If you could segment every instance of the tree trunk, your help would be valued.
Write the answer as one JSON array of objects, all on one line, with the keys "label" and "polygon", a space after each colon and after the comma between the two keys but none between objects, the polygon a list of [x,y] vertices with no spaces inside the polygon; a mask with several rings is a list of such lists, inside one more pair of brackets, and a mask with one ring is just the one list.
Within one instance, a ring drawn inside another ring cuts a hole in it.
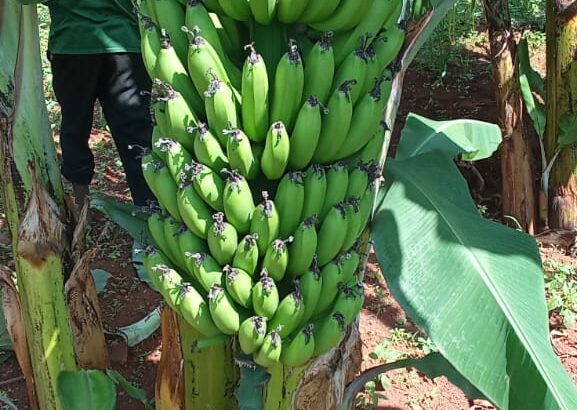
[{"label": "tree trunk", "polygon": [[524,128],[522,99],[519,92],[516,58],[516,45],[512,31],[508,0],[483,0],[484,10],[489,29],[489,35],[494,77],[494,82],[497,105],[499,113],[499,123],[503,131],[504,137],[501,151],[502,207],[503,215],[514,217],[525,231],[532,234],[536,231],[536,206],[535,183],[531,145],[528,134]]},{"label": "tree trunk", "polygon": [[[193,346],[203,337],[169,308],[165,308],[162,315],[162,332],[163,348],[156,388],[156,410],[177,409],[233,410],[238,407],[234,394],[239,381],[239,373],[236,367],[235,357],[240,350],[232,339],[197,351]],[[298,368],[290,368],[279,365],[266,370],[271,374],[262,391],[262,410],[334,410],[342,399],[345,387],[360,368],[362,356],[357,322],[349,327],[341,343],[325,355],[315,359],[305,366]]]},{"label": "tree trunk", "polygon": [[[559,133],[559,122],[562,115],[568,111],[577,115],[577,1],[569,0],[547,0],[547,121],[545,137],[545,144],[547,159],[551,160],[555,154]],[[577,145],[574,144],[563,149],[552,168],[549,188],[549,223],[552,228],[567,229],[572,230],[577,229]]]}]

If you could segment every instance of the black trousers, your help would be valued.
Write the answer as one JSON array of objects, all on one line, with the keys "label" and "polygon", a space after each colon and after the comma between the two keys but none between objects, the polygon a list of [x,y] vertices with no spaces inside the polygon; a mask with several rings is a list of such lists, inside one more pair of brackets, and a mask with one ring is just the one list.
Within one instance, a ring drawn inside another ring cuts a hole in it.
[{"label": "black trousers", "polygon": [[87,185],[92,181],[95,166],[94,157],[88,143],[92,126],[95,100],[99,101],[125,171],[128,185],[135,205],[145,205],[147,200],[154,198],[142,175],[140,156],[143,147],[150,147],[152,128],[149,110],[149,95],[141,95],[141,91],[151,91],[151,82],[145,70],[140,53],[111,53],[107,54],[73,55],[55,54],[49,55],[53,77],[53,88],[61,109],[62,120],[60,134],[60,143],[62,151],[62,160],[61,169],[62,175],[72,183]]}]

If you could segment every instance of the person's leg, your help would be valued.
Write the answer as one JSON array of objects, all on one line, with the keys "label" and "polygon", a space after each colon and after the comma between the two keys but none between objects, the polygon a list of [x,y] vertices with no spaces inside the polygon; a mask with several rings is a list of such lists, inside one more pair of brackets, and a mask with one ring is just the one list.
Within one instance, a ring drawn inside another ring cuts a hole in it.
[{"label": "person's leg", "polygon": [[106,54],[105,67],[102,73],[98,97],[125,170],[127,180],[132,196],[134,204],[141,206],[146,204],[147,200],[154,198],[145,181],[142,173],[140,157],[144,148],[150,148],[151,144],[152,126],[149,109],[150,99],[149,95],[143,95],[142,91],[151,91],[151,82],[144,67],[140,54],[132,53]]},{"label": "person's leg", "polygon": [[93,177],[94,171],[94,157],[89,147],[88,143],[92,126],[94,105],[96,99],[101,59],[98,55],[64,55],[59,54],[50,56],[53,79],[52,78],[54,92],[61,109],[60,144],[62,152],[61,172],[63,176],[73,184],[75,198],[78,205],[82,206],[89,192],[88,187]]}]

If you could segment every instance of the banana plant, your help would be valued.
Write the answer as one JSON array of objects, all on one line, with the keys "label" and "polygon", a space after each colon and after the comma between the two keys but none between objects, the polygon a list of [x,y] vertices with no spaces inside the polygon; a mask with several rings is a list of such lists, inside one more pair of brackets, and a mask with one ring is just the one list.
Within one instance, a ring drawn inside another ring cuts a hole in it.
[{"label": "banana plant", "polygon": [[31,408],[60,409],[61,404],[56,394],[56,379],[61,370],[76,370],[77,364],[103,368],[107,367],[107,355],[96,293],[88,265],[92,253],[85,252],[84,240],[85,216],[76,224],[72,221],[67,206],[43,93],[37,13],[35,6],[22,6],[13,0],[0,0],[0,197],[11,234],[16,274],[16,282],[8,269],[0,265],[0,284],[2,288],[4,310],[9,324],[8,330],[27,383]]},{"label": "banana plant", "polygon": [[541,194],[545,201],[540,205],[546,208],[541,210],[541,217],[546,222],[548,218],[548,210],[551,173],[556,162],[563,150],[569,147],[577,141],[577,115],[569,111],[561,113],[558,125],[556,143],[552,152],[548,155],[546,151],[545,133],[547,124],[547,116],[546,111],[547,97],[544,82],[539,73],[532,68],[529,56],[529,48],[527,40],[523,39],[520,44],[518,50],[519,80],[521,94],[528,114],[532,121],[533,127],[537,135],[540,150],[541,172]]}]

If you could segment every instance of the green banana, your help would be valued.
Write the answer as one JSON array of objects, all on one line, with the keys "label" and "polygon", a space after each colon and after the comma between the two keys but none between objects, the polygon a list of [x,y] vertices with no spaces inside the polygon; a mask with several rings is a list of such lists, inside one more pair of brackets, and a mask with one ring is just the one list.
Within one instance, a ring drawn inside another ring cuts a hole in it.
[{"label": "green banana", "polygon": [[362,149],[379,129],[379,125],[388,101],[392,83],[387,79],[382,79],[377,81],[373,89],[361,99],[355,108],[353,114],[350,127],[344,142],[340,147],[334,159],[342,159],[352,155]]},{"label": "green banana", "polygon": [[300,322],[304,311],[304,307],[301,294],[299,289],[298,280],[295,285],[296,289],[285,297],[279,304],[278,309],[268,325],[269,327],[274,329],[279,328],[279,335],[283,338],[285,338],[298,328]]},{"label": "green banana", "polygon": [[338,254],[341,249],[346,237],[348,227],[348,223],[346,217],[346,211],[342,203],[339,203],[331,208],[321,224],[318,234],[318,245],[317,252],[318,262],[321,267],[334,258]]},{"label": "green banana", "polygon": [[158,249],[162,251],[165,256],[174,264],[177,259],[172,253],[173,250],[168,246],[168,243],[165,238],[164,228],[164,224],[167,216],[162,213],[157,211],[150,214],[147,219],[147,225],[150,233],[155,244]]},{"label": "green banana", "polygon": [[222,334],[216,326],[212,319],[208,305],[202,296],[193,286],[188,283],[183,283],[181,296],[180,294],[179,312],[183,317],[185,321],[205,336],[210,337],[216,336]]},{"label": "green banana", "polygon": [[249,185],[244,177],[236,171],[222,170],[226,175],[226,180],[223,200],[224,212],[227,219],[236,229],[239,234],[248,234],[251,223],[252,215],[255,209],[255,205]]},{"label": "green banana", "polygon": [[258,234],[248,234],[240,241],[233,259],[232,266],[243,270],[251,276],[255,274],[259,259],[259,252],[257,244]]},{"label": "green banana", "polygon": [[228,73],[233,87],[240,87],[241,74],[239,69],[231,62],[223,47],[215,25],[202,0],[186,0],[185,26],[190,30],[194,29],[195,25],[199,29],[203,36],[212,46],[220,58]]},{"label": "green banana", "polygon": [[360,92],[360,95],[363,96],[371,91],[382,75],[383,71],[382,67],[379,64],[378,60],[376,56],[375,44],[371,43],[365,51],[366,61],[366,71],[365,80],[362,85]]},{"label": "green banana", "polygon": [[297,116],[293,132],[290,138],[290,153],[288,159],[288,168],[295,170],[301,170],[308,166],[311,161],[314,154],[320,137],[322,121],[321,112],[321,107],[319,101],[316,97],[312,96],[307,99]]},{"label": "green banana", "polygon": [[246,134],[241,130],[237,128],[230,128],[222,132],[226,138],[227,155],[230,167],[236,170],[247,179],[253,179],[258,175],[259,169],[256,158],[253,153],[250,141]]},{"label": "green banana", "polygon": [[184,173],[185,166],[192,161],[192,157],[182,145],[176,141],[164,138],[158,141],[158,149],[162,152],[165,159],[165,162],[168,169],[175,182],[178,183],[181,179],[181,174]]},{"label": "green banana", "polygon": [[362,232],[365,228],[371,217],[372,213],[373,206],[376,193],[375,184],[370,184],[365,193],[361,198],[359,205],[360,219],[359,227],[359,231],[356,236],[358,237]]},{"label": "green banana", "polygon": [[335,42],[335,58],[337,65],[340,65],[344,60],[355,48],[358,45],[362,38],[368,35],[372,38],[376,37],[378,33],[393,13],[398,3],[402,3],[403,0],[380,0],[373,1],[365,17],[360,24],[355,27],[352,33],[348,33],[340,39]]},{"label": "green banana", "polygon": [[319,356],[327,352],[339,344],[343,336],[345,328],[345,321],[343,315],[339,312],[334,312],[334,313],[321,320],[315,324],[313,335],[315,342],[314,356]]},{"label": "green banana", "polygon": [[403,25],[394,24],[383,33],[380,38],[376,39],[375,51],[380,67],[385,67],[394,62],[402,48],[406,37],[406,31]]},{"label": "green banana", "polygon": [[138,5],[137,10],[137,14],[140,20],[140,24],[141,34],[142,35],[143,18],[151,22],[156,25],[156,21],[158,21],[152,2],[152,0],[141,0]]},{"label": "green banana", "polygon": [[162,161],[166,162],[166,158],[165,158],[163,150],[166,143],[169,140],[161,137],[159,127],[155,125],[153,128],[151,139],[151,149],[152,153]]},{"label": "green banana", "polygon": [[215,325],[223,334],[233,335],[237,333],[240,327],[241,317],[230,296],[221,286],[215,284],[210,289],[208,297],[209,301],[209,309]]},{"label": "green banana", "polygon": [[141,53],[144,65],[150,78],[156,78],[156,68],[158,56],[160,54],[161,44],[161,38],[159,30],[151,19],[145,16],[140,17],[141,37]]},{"label": "green banana", "polygon": [[301,221],[301,217],[304,204],[304,173],[296,171],[287,174],[282,178],[278,186],[274,202],[278,211],[280,224],[279,229],[279,237],[286,238],[293,234]]},{"label": "green banana", "polygon": [[337,90],[334,91],[329,100],[327,108],[328,112],[322,119],[321,131],[316,149],[313,156],[313,161],[321,163],[326,163],[330,162],[344,142],[351,123],[353,112],[353,104],[350,93],[352,85],[356,84],[356,80],[349,80],[342,83]]},{"label": "green banana", "polygon": [[243,270],[227,265],[223,267],[224,278],[226,289],[233,300],[240,305],[249,309],[252,307],[252,289],[253,285],[251,276]]},{"label": "green banana", "polygon": [[349,172],[347,188],[345,198],[356,197],[358,200],[364,194],[369,183],[369,172],[370,166],[362,161],[358,161]]},{"label": "green banana", "polygon": [[341,0],[326,0],[320,1],[310,0],[305,10],[302,15],[301,19],[303,22],[308,24],[321,22],[329,18],[335,11],[339,6]]},{"label": "green banana", "polygon": [[270,180],[276,180],[282,177],[288,164],[290,153],[290,142],[287,130],[283,123],[279,121],[272,124],[266,135],[265,147],[261,161],[261,168],[264,175]]},{"label": "green banana", "polygon": [[308,324],[303,328],[299,329],[294,337],[290,341],[283,343],[283,348],[281,354],[280,360],[285,366],[292,367],[298,367],[307,363],[312,357],[314,353],[315,345],[313,333],[314,325],[312,324]]},{"label": "green banana", "polygon": [[[178,221],[182,220],[178,205],[176,198],[178,189],[176,183],[173,179],[168,169],[164,163],[154,163],[152,166],[154,169],[150,177],[152,178],[152,186],[149,182],[149,187],[159,202],[162,208],[166,209],[173,218]],[[149,169],[151,163],[143,162],[143,173],[146,179],[150,172]]]},{"label": "green banana", "polygon": [[[268,76],[265,63],[261,55],[258,54],[252,45],[248,45],[249,54],[244,63],[242,73],[242,83],[241,94],[242,98],[241,111],[243,128],[248,137],[255,142],[260,142],[264,140],[267,133],[269,121],[269,87]],[[251,0],[250,5],[252,7],[256,0]],[[277,0],[264,0],[266,2],[275,1]]]},{"label": "green banana", "polygon": [[209,167],[215,171],[220,173],[224,169],[230,167],[228,159],[220,144],[219,140],[214,136],[205,123],[199,122],[196,127],[191,127],[187,130],[194,136],[193,151],[197,161]]},{"label": "green banana", "polygon": [[170,41],[170,38],[165,30],[161,30],[160,47],[154,72],[156,78],[170,85],[170,87],[182,95],[186,102],[195,113],[202,117],[204,111],[204,103],[199,92],[195,88],[193,83],[186,69],[186,65],[178,57]]},{"label": "green banana", "polygon": [[150,189],[154,192],[156,190],[155,183],[156,179],[156,175],[157,170],[161,167],[163,163],[159,160],[157,155],[152,151],[151,151],[144,154],[141,158],[141,166],[143,174],[145,180]]},{"label": "green banana", "polygon": [[223,200],[223,195],[225,182],[218,174],[209,167],[203,164],[191,160],[185,165],[184,170],[185,175],[192,183],[195,190],[202,199],[213,209],[219,212],[224,211]]},{"label": "green banana", "polygon": [[288,24],[296,23],[303,14],[310,0],[278,0],[277,11],[278,16],[277,17],[279,21],[283,23]]},{"label": "green banana", "polygon": [[[154,93],[151,93],[151,104],[150,111],[151,117],[153,121],[154,127],[157,131],[159,138],[164,138],[170,135],[167,117],[166,116],[166,102],[164,98],[158,98],[159,96]],[[159,153],[155,151],[155,153]],[[153,148],[154,151],[154,145]]]},{"label": "green banana", "polygon": [[231,81],[222,61],[214,48],[200,33],[200,29],[196,26],[190,30],[183,26],[182,30],[190,36],[190,42],[187,59],[188,72],[193,83],[198,93],[203,97],[206,90],[209,89],[210,83],[214,76],[224,83],[230,85]]},{"label": "green banana", "polygon": [[281,281],[285,275],[289,259],[288,247],[287,243],[292,242],[292,237],[290,237],[286,240],[276,239],[267,247],[262,263],[263,268],[267,270],[269,276],[277,282]]},{"label": "green banana", "polygon": [[341,163],[337,162],[326,168],[327,169],[326,173],[327,187],[325,194],[325,198],[320,215],[320,219],[323,220],[331,208],[337,204],[345,200],[349,184],[349,173],[347,168]]},{"label": "green banana", "polygon": [[[332,42],[333,33],[329,31],[324,33],[311,49],[305,57],[304,76],[304,88],[303,97],[308,98],[315,95],[323,104],[327,104],[329,98],[331,94],[335,71],[335,63]],[[318,2],[312,1],[309,3],[316,3]]]},{"label": "green banana", "polygon": [[187,57],[188,43],[186,36],[181,30],[181,26],[185,20],[185,12],[183,7],[175,0],[156,0],[152,2],[154,5],[155,14],[158,20],[157,24],[160,28],[165,29],[171,40],[177,55],[181,62],[185,62]]},{"label": "green banana", "polygon": [[345,239],[341,247],[341,250],[347,250],[352,247],[358,238],[358,234],[360,231],[361,218],[362,216],[360,212],[359,203],[359,197],[352,196],[347,198],[345,205],[346,209],[347,229],[347,234],[345,235]]},{"label": "green banana", "polygon": [[196,115],[191,109],[183,95],[173,89],[169,84],[158,79],[153,80],[153,92],[157,97],[155,98],[164,100],[164,118],[166,121],[166,130],[167,134],[163,137],[169,136],[180,143],[191,153],[193,149],[193,140],[187,131],[189,127],[197,125],[198,119]]},{"label": "green banana", "polygon": [[271,367],[275,365],[279,362],[282,350],[282,345],[281,338],[277,330],[273,330],[267,334],[260,348],[255,354],[253,359],[255,363],[263,367],[267,368]]},{"label": "green banana", "polygon": [[347,56],[336,72],[333,85],[333,90],[338,88],[339,85],[348,80],[355,80],[355,83],[351,86],[350,93],[350,97],[353,105],[356,104],[360,96],[367,77],[368,63],[367,64],[366,39],[360,46]]},{"label": "green banana", "polygon": [[166,255],[160,250],[149,245],[145,250],[143,256],[143,265],[151,280],[155,290],[158,290],[160,285],[159,274],[160,272],[156,270],[155,266],[167,266],[171,265],[171,263]]},{"label": "green banana", "polygon": [[178,311],[181,297],[183,279],[177,271],[165,265],[155,265],[152,269],[152,274],[157,273],[158,289],[159,291],[168,305],[174,310]]},{"label": "green banana", "polygon": [[253,16],[256,22],[262,25],[269,25],[273,20],[276,15],[277,9],[277,0],[250,0],[249,5]]},{"label": "green banana", "polygon": [[321,287],[320,294],[322,297],[318,299],[316,304],[312,313],[312,318],[317,318],[324,315],[333,303],[338,293],[339,287],[339,283],[344,283],[343,264],[345,259],[351,256],[345,253],[338,256],[322,267],[320,274],[321,278]]},{"label": "green banana", "polygon": [[385,121],[380,121],[380,125],[375,133],[368,142],[363,148],[360,152],[358,159],[364,163],[369,163],[379,161],[382,155],[383,149],[385,149],[385,137],[389,129]]},{"label": "green banana", "polygon": [[183,224],[169,217],[164,220],[164,239],[166,244],[170,250],[170,254],[174,256],[174,260],[173,261],[179,269],[184,269],[186,265],[184,255],[179,252],[179,248],[178,237],[183,228]]},{"label": "green banana", "polygon": [[208,248],[206,242],[187,229],[183,229],[177,236],[178,244],[178,251],[183,258],[186,272],[192,277],[196,279],[196,274],[193,265],[193,259],[185,255],[189,254],[200,253],[204,253],[208,251]]},{"label": "green banana", "polygon": [[186,253],[185,256],[193,261],[193,265],[192,266],[195,279],[198,281],[205,291],[209,291],[213,285],[219,285],[222,283],[223,275],[222,268],[212,256],[206,253],[200,252],[195,253]]},{"label": "green banana", "polygon": [[341,265],[341,281],[346,283],[352,279],[357,271],[361,258],[360,254],[355,248],[351,248],[344,254]]},{"label": "green banana", "polygon": [[273,122],[282,121],[288,132],[292,131],[293,124],[301,104],[304,86],[304,71],[302,61],[296,41],[291,39],[289,42],[289,49],[283,56],[277,66],[274,79],[273,98],[271,108],[271,116],[270,120]]},{"label": "green banana", "polygon": [[258,250],[259,254],[264,255],[268,246],[279,234],[280,218],[276,207],[273,201],[268,199],[269,197],[268,192],[262,192],[263,202],[257,206],[253,214],[250,227],[250,231],[255,233],[256,237]]},{"label": "green banana", "polygon": [[212,224],[212,213],[209,207],[195,190],[191,182],[185,179],[182,183],[180,189],[175,193],[177,206],[182,220],[186,225],[194,234],[203,239],[207,238],[209,228]]},{"label": "green banana", "polygon": [[247,355],[251,355],[258,350],[264,341],[266,335],[267,323],[267,318],[259,316],[252,316],[242,322],[239,329],[238,336],[240,347],[243,353]]},{"label": "green banana", "polygon": [[341,291],[338,296],[333,307],[333,312],[340,312],[343,316],[345,325],[351,324],[359,314],[362,308],[364,300],[364,290],[362,282],[357,280],[353,280],[341,286]]},{"label": "green banana", "polygon": [[322,283],[322,277],[315,257],[307,272],[299,278],[300,282],[300,290],[302,295],[304,308],[303,314],[301,320],[302,325],[307,324],[315,311],[318,302],[321,297]]},{"label": "green banana", "polygon": [[252,290],[252,303],[254,312],[258,315],[269,319],[274,316],[279,304],[279,295],[277,287],[274,280],[268,276],[266,269],[261,270],[261,277],[259,280],[254,286]]},{"label": "green banana", "polygon": [[214,131],[222,146],[227,147],[227,141],[226,130],[238,127],[238,118],[232,88],[220,80],[214,73],[210,72],[212,78],[207,89],[204,94],[205,98],[205,106],[209,127]]},{"label": "green banana", "polygon": [[318,164],[314,164],[308,168],[304,181],[304,204],[301,219],[306,219],[312,216],[320,217],[325,199],[327,187],[327,183],[325,169],[324,167]]},{"label": "green banana", "polygon": [[217,0],[202,0],[203,3],[208,10],[214,13],[216,13],[220,15],[224,14],[224,11]]},{"label": "green banana", "polygon": [[252,16],[251,11],[248,0],[218,0],[218,3],[225,13],[227,15],[236,20],[241,21],[249,21]]},{"label": "green banana", "polygon": [[[394,7],[393,11],[383,25],[383,30],[389,30],[392,26],[396,24],[400,24],[401,21],[406,19],[403,15],[403,19],[401,16],[403,14],[404,4],[405,2],[401,0],[397,0]],[[413,9],[417,2],[413,3],[415,4],[407,5],[407,7]],[[429,0],[424,0],[427,1]]]},{"label": "green banana", "polygon": [[290,277],[295,277],[303,275],[311,265],[317,248],[317,244],[316,217],[313,216],[306,219],[299,225],[294,234],[293,240],[288,247],[288,252],[289,258],[286,270]]},{"label": "green banana", "polygon": [[235,252],[238,246],[238,234],[233,226],[224,220],[224,215],[222,212],[218,212],[212,216],[214,222],[207,235],[207,242],[211,254],[220,265],[225,265],[231,263]]},{"label": "green banana", "polygon": [[358,25],[363,19],[367,13],[373,1],[373,0],[360,1],[358,0],[341,0],[336,10],[328,15],[326,19],[317,23],[309,24],[315,29],[321,31],[331,30],[336,32],[347,31]]}]

